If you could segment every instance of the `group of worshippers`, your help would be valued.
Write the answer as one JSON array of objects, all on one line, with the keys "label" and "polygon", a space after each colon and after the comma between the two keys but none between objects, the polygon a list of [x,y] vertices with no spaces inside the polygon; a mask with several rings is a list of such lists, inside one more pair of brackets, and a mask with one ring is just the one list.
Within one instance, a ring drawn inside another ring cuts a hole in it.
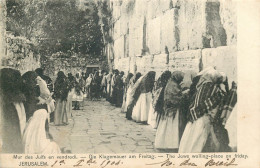
[{"label": "group of worshippers", "polygon": [[58,72],[55,82],[53,83],[50,77],[44,75],[42,68],[39,68],[34,71],[29,71],[21,75],[21,73],[17,70],[9,68],[2,68],[0,72],[1,106],[1,135],[0,139],[1,145],[1,152],[6,153],[62,153],[59,147],[53,140],[53,138],[49,131],[49,123],[53,122],[57,126],[64,126],[69,124],[69,118],[72,117],[72,106],[74,110],[78,110],[81,102],[83,101],[83,91],[85,84],[82,80],[83,79],[78,72],[74,77],[70,72],[67,77],[62,70]]},{"label": "group of worshippers", "polygon": [[[101,98],[105,98],[106,94],[106,78],[105,78],[107,73],[105,70],[101,70],[99,71],[95,70],[94,73],[87,73],[81,72],[83,73],[77,73],[75,79],[77,83],[77,85],[75,85],[75,88],[78,94],[78,101],[83,101],[83,98],[88,98],[91,100],[100,100]],[[75,110],[78,110],[79,108],[78,104],[77,103]],[[70,72],[69,76],[71,77],[71,81],[72,79],[72,75]],[[74,98],[76,101],[75,95]]]},{"label": "group of worshippers", "polygon": [[[42,69],[38,69],[35,71],[29,71],[21,75],[21,73],[17,70],[9,68],[2,68],[0,71],[0,89],[1,131],[0,139],[1,143],[1,147],[0,148],[2,153],[24,153],[37,154],[62,153],[59,147],[53,140],[53,138],[49,131],[50,113],[56,110],[53,97],[57,98],[56,102],[59,102],[59,99],[63,100],[64,94],[63,92],[59,92],[55,90],[57,85],[53,88],[52,81],[49,77],[44,75]],[[52,93],[54,88],[54,94]]]},{"label": "group of worshippers", "polygon": [[122,70],[120,73],[118,69],[116,69],[114,70],[105,76],[103,76],[103,92],[106,98],[106,100],[117,107],[121,107],[123,103],[124,90],[125,86],[124,87],[125,82],[124,73]]},{"label": "group of worshippers", "polygon": [[[151,125],[156,131],[154,146],[159,150],[167,152],[194,153],[192,152],[225,152],[236,151],[237,144],[236,141],[236,117],[237,85],[233,80],[231,89],[229,88],[228,79],[226,75],[212,67],[209,67],[198,73],[190,71],[185,72],[177,71],[172,72],[168,71],[163,72],[155,82],[156,73],[153,70],[143,75],[139,73],[134,74],[130,73],[124,78],[116,71],[107,80],[111,80],[108,92],[113,94],[119,97],[114,97],[114,101],[117,101],[122,102],[122,112],[126,113],[126,118],[133,121]],[[121,101],[117,98],[123,99]]]}]

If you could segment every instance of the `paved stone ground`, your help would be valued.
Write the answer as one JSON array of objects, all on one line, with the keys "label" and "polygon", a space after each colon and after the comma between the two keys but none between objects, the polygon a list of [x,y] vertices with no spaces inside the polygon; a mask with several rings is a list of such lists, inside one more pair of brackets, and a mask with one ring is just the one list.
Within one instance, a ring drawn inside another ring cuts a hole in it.
[{"label": "paved stone ground", "polygon": [[63,126],[54,126],[52,122],[50,125],[50,131],[54,139],[59,145],[62,150],[73,153],[151,153],[160,152],[154,149],[154,144],[155,134],[157,132],[148,125],[146,125],[125,119],[125,113],[121,113],[119,108],[114,107],[107,102],[103,100],[99,101],[84,101],[84,106],[82,110],[73,110],[72,113],[73,117],[70,117],[69,121],[69,125]]}]

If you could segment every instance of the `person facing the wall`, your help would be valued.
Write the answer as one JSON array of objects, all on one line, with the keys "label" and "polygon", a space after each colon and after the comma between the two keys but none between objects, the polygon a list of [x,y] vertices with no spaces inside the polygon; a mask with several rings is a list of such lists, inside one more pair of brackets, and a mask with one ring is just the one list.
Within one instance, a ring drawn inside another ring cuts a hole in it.
[{"label": "person facing the wall", "polygon": [[0,138],[1,145],[0,148],[2,153],[23,153],[24,151],[22,140],[23,132],[25,127],[26,121],[26,117],[25,110],[23,102],[25,101],[25,97],[22,91],[23,84],[21,75],[19,71],[9,68],[5,68],[0,70],[0,102],[1,118],[0,127],[1,131]]}]

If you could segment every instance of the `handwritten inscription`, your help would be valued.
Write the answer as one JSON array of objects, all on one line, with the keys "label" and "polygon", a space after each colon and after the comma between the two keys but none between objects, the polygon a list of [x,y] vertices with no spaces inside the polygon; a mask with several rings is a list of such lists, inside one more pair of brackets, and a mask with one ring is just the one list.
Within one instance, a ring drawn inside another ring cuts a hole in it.
[{"label": "handwritten inscription", "polygon": [[[43,155],[38,155],[34,158],[38,161],[31,161],[27,162],[23,161],[19,162],[19,166],[23,167],[26,166],[50,166],[56,168],[63,167],[67,165],[71,165],[71,167],[87,167],[85,166],[94,167],[104,168],[111,167],[116,167],[121,166],[125,164],[122,160],[126,159],[126,155],[122,156],[114,156],[106,155],[100,154],[102,155],[89,155],[89,159],[84,159],[87,157],[82,157],[78,159],[73,160],[59,159],[54,160],[50,163],[39,160],[48,157]],[[230,156],[232,155],[226,155],[226,159],[223,158],[223,155],[212,155],[205,157],[198,156],[203,158],[204,162],[199,161],[190,156],[186,154],[166,154],[166,160],[156,161],[146,163],[145,165],[150,166],[148,165],[153,165],[157,167],[195,167],[199,166],[208,167],[222,167],[235,166],[239,165],[236,162],[237,157],[242,157],[242,154],[238,155]],[[139,159],[150,159],[152,160],[156,158],[154,155],[145,154],[141,154],[137,155],[131,155],[127,157],[130,159],[136,159],[139,155]],[[18,155],[14,155],[13,158],[17,159],[22,158]],[[158,157],[162,158],[165,156],[158,156]],[[25,158],[29,158],[27,154]],[[51,157],[49,156],[48,158],[54,158],[53,156]],[[245,159],[247,157],[243,155]],[[176,158],[176,161],[172,160]],[[112,158],[113,157],[119,157],[117,158]]]},{"label": "handwritten inscription", "polygon": [[[75,167],[80,167],[86,165],[90,166],[93,165],[98,165],[98,164],[97,161],[91,158],[92,159],[87,160],[81,159],[76,161],[76,163],[72,166]],[[115,166],[115,167],[121,164],[122,164],[124,163],[120,160],[115,160],[117,161],[111,160],[103,160],[99,166],[102,168],[104,168],[108,166]],[[66,164],[64,160],[59,161],[57,160],[50,166],[53,167],[59,167]]]},{"label": "handwritten inscription", "polygon": [[190,159],[184,161],[179,165],[182,166],[198,166],[194,163],[190,162]]},{"label": "handwritten inscription", "polygon": [[[233,159],[229,161],[229,159],[226,161],[216,161],[213,159],[208,160],[205,164],[204,166],[206,167],[209,166],[209,167],[212,166],[236,166],[237,164],[235,162],[235,158],[233,158]],[[169,158],[161,162],[152,163],[150,164],[145,164],[148,165],[159,165],[161,167],[165,167],[175,165],[172,161],[171,162]],[[189,167],[193,166],[197,166],[198,165],[189,159],[188,159],[186,160],[185,160],[178,165],[181,166],[189,166]]]},{"label": "handwritten inscription", "polygon": [[234,158],[230,161],[225,161],[227,162],[219,161],[214,161],[214,159],[210,159],[205,165],[205,167],[210,166],[234,166],[238,165],[233,162],[235,162],[235,158]]},{"label": "handwritten inscription", "polygon": [[166,166],[176,165],[174,163],[169,160],[169,158],[165,160],[165,161],[153,163],[151,164],[145,164],[148,165],[160,165],[161,167]]}]

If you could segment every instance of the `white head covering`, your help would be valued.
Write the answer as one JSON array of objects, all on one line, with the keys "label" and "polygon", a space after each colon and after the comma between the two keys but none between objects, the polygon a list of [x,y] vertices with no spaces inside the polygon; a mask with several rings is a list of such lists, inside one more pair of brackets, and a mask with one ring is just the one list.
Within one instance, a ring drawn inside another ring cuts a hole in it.
[{"label": "white head covering", "polygon": [[215,68],[210,66],[204,69],[196,75],[200,76],[207,72],[207,71],[214,70],[215,70]]},{"label": "white head covering", "polygon": [[56,153],[60,153],[60,150],[56,143],[51,141],[51,140],[46,138],[45,124],[48,114],[47,116],[47,112],[45,109],[42,109],[35,111],[32,118],[29,121],[26,129],[24,135],[23,140],[25,153],[36,154],[40,154],[44,153],[49,154]]},{"label": "white head covering", "polygon": [[49,90],[47,86],[47,83],[39,76],[38,75],[36,79],[38,86],[39,84],[40,92],[40,96],[45,99],[49,97],[51,95]]},{"label": "white head covering", "polygon": [[216,83],[219,78],[223,77],[221,73],[220,73],[216,70],[214,68],[210,68],[210,67],[206,69],[200,74],[202,75],[196,87],[198,90],[204,83],[213,82],[211,83]]}]

